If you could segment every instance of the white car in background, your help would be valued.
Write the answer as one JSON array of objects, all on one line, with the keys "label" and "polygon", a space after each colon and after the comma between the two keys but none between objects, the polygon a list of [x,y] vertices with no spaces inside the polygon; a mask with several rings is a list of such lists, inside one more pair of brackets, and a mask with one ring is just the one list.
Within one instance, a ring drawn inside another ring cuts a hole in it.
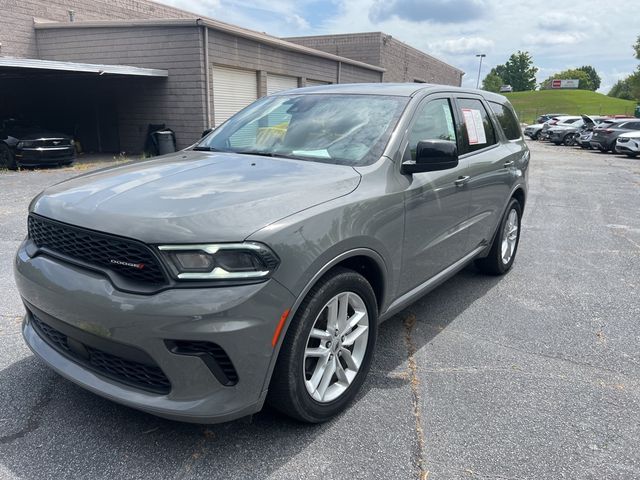
[{"label": "white car in background", "polygon": [[618,153],[625,154],[630,158],[634,158],[640,154],[640,131],[631,131],[633,132],[624,133],[620,135],[617,139],[615,147],[615,151]]}]

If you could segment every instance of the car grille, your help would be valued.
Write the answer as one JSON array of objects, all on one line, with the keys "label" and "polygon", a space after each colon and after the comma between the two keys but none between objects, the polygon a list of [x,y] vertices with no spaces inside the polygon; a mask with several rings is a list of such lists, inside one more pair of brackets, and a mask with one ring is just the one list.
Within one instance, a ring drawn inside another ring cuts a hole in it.
[{"label": "car grille", "polygon": [[34,215],[30,215],[28,221],[29,236],[38,247],[75,259],[112,271],[128,279],[141,283],[153,285],[161,285],[167,282],[159,261],[148,246],[140,242],[124,238],[75,227]]},{"label": "car grille", "polygon": [[158,366],[144,364],[123,358],[84,344],[67,336],[49,325],[36,316],[31,314],[31,323],[38,334],[51,346],[59,352],[74,361],[100,374],[129,385],[157,393],[166,394],[172,389],[169,380]]},{"label": "car grille", "polygon": [[29,141],[29,145],[35,147],[52,147],[71,146],[71,139],[63,138],[54,138],[52,139],[42,139]]}]

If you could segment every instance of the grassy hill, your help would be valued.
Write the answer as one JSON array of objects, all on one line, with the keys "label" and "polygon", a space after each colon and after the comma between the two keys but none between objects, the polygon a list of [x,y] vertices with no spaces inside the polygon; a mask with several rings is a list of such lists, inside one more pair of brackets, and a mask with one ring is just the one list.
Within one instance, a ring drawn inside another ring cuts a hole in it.
[{"label": "grassy hill", "polygon": [[521,122],[532,123],[538,115],[545,113],[565,113],[571,115],[585,114],[596,115],[609,115],[624,114],[632,116],[637,102],[614,98],[595,92],[584,90],[543,90],[539,91],[518,92],[506,94],[516,111]]}]

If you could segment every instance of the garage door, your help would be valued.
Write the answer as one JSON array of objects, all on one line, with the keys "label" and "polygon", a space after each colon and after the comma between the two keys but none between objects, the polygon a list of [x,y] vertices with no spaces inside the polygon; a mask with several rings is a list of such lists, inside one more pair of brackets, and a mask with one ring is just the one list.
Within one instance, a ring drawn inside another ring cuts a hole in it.
[{"label": "garage door", "polygon": [[213,90],[214,122],[216,127],[225,121],[234,114],[257,99],[257,76],[255,71],[244,70],[218,66],[213,66],[212,76]]},{"label": "garage door", "polygon": [[306,86],[312,87],[310,86],[317,86],[328,85],[331,83],[329,82],[307,79],[306,82]]},{"label": "garage door", "polygon": [[267,94],[270,95],[280,91],[298,88],[298,78],[296,77],[287,76],[272,74],[267,74]]}]

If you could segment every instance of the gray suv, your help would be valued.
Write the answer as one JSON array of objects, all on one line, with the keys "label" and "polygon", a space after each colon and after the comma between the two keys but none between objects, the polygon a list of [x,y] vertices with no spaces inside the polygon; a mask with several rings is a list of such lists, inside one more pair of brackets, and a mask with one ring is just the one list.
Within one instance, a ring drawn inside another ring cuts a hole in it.
[{"label": "gray suv", "polygon": [[266,97],[247,107],[189,149],[160,158],[93,172],[50,187],[36,197],[29,207],[28,236],[16,252],[15,278],[27,311],[22,331],[29,347],[57,372],[85,388],[116,402],[172,419],[206,423],[225,421],[258,412],[266,401],[288,415],[307,422],[322,422],[342,411],[358,392],[371,365],[378,325],[473,261],[487,274],[505,274],[514,263],[527,191],[529,153],[512,108],[503,96],[480,91],[421,84],[351,84],[298,89]]}]

